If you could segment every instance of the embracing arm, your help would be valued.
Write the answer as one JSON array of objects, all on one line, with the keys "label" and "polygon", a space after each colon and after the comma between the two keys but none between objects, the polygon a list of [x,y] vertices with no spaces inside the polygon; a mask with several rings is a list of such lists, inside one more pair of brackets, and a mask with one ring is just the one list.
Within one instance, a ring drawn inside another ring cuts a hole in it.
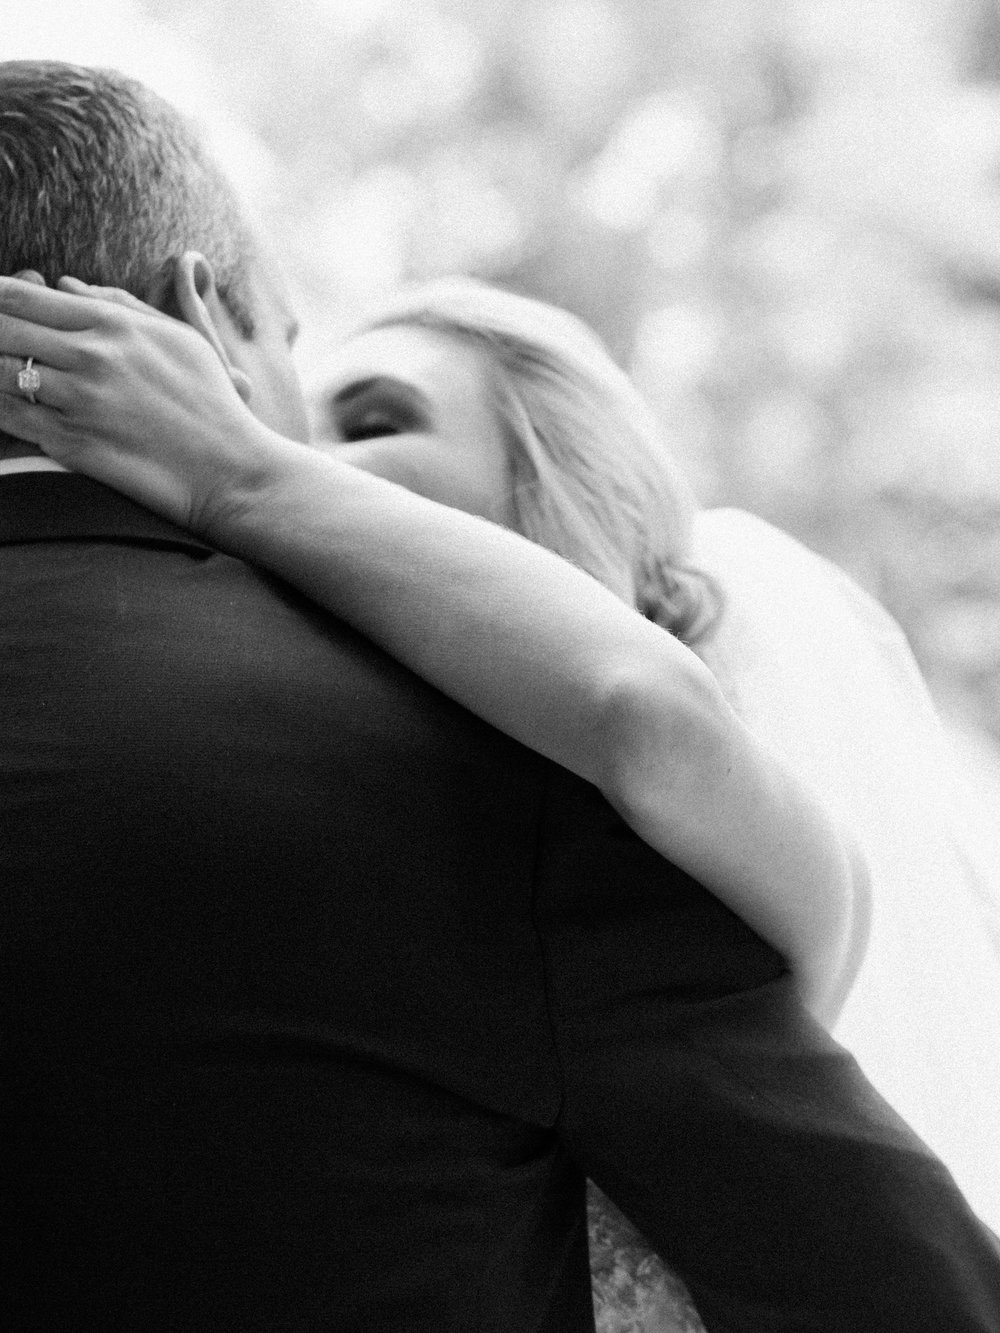
[{"label": "embracing arm", "polygon": [[240,486],[229,473],[224,495],[200,521],[216,544],[264,565],[351,623],[424,678],[494,725],[596,785],[632,828],[657,850],[703,882],[789,958],[811,1008],[828,1022],[836,1014],[859,962],[865,936],[866,879],[862,867],[820,806],[735,715],[707,667],[690,650],[561,558],[489,522],[446,508],[312,450],[267,436]]},{"label": "embracing arm", "polygon": [[830,1022],[860,960],[866,889],[855,859],[824,811],[730,710],[708,669],[689,650],[562,559],[503,528],[435,503],[271,432],[247,412],[207,343],[179,324],[149,312],[0,280],[0,348],[5,392],[18,356],[33,355],[46,367],[46,399],[33,407],[11,391],[0,394],[0,427],[39,445],[65,465],[83,470],[200,533],[221,548],[271,569],[372,639],[425,679],[492,724],[595,784],[643,839],[709,887],[788,957],[811,1009]]}]

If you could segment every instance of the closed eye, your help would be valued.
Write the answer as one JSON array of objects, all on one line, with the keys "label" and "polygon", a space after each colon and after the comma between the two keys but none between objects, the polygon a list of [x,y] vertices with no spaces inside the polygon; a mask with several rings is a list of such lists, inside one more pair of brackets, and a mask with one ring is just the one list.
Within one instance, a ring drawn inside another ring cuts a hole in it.
[{"label": "closed eye", "polygon": [[351,443],[411,432],[429,430],[431,421],[429,400],[416,387],[389,377],[376,377],[345,385],[330,399],[330,416],[338,437],[344,442]]},{"label": "closed eye", "polygon": [[400,434],[402,429],[390,413],[377,408],[372,408],[361,412],[351,411],[337,421],[338,434],[345,442],[350,443]]}]

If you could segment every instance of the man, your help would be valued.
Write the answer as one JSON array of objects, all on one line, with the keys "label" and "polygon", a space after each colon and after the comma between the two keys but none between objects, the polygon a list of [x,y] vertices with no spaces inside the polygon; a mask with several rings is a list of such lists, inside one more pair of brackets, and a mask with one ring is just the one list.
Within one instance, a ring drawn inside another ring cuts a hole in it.
[{"label": "man", "polygon": [[[0,552],[4,654],[0,709],[4,990],[5,1222],[2,1321],[7,1329],[449,1331],[575,1330],[591,1328],[582,1178],[553,1134],[560,1097],[531,878],[544,766],[289,591],[84,478],[42,470],[47,462],[8,437],[0,442]],[[32,265],[50,279],[67,266],[129,286],[211,334],[262,419],[296,437],[306,434],[304,408],[288,349],[293,322],[223,182],[177,115],[141,88],[116,76],[49,65],[0,65],[3,269]],[[173,264],[192,245],[212,263]]]},{"label": "man", "polygon": [[[711,896],[629,835],[596,790],[497,736],[282,587],[81,478],[25,473],[0,487],[8,660],[1,694],[5,828],[0,865],[9,896],[10,1135],[22,1166],[9,1195],[14,1327],[575,1330],[589,1327],[578,1160],[679,1264],[712,1328],[983,1331],[1000,1327],[1000,1274],[994,1249],[934,1161],[863,1085],[850,1061],[805,1018],[780,959]],[[18,117],[37,172],[14,168],[1,266],[122,283],[105,234],[71,248],[80,201],[99,181],[95,218],[130,218],[124,251],[146,257],[127,285],[203,331],[266,422],[301,435],[301,412],[280,338],[281,303],[238,243],[219,254],[199,202],[220,226],[219,185],[170,114],[133,84],[67,67],[0,66],[0,119]],[[88,160],[62,187],[64,211],[53,226],[54,165]],[[105,163],[95,162],[94,116]]]}]

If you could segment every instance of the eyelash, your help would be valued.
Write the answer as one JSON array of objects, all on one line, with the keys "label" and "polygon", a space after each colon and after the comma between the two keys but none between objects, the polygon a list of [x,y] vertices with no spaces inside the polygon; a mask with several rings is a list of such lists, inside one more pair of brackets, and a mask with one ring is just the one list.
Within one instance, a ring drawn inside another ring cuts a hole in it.
[{"label": "eyelash", "polygon": [[348,413],[339,421],[339,431],[345,442],[350,443],[363,441],[402,433],[402,428],[389,412],[376,408],[369,408],[364,410]]},{"label": "eyelash", "polygon": [[337,421],[338,433],[346,443],[360,442],[424,429],[427,425],[422,415],[409,402],[397,402],[384,397],[372,398],[367,401],[361,400],[343,407]]}]

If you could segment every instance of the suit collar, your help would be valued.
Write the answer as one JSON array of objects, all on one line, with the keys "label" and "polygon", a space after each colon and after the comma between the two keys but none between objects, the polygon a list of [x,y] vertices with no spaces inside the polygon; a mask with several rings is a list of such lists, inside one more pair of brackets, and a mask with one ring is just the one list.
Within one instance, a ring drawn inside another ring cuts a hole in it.
[{"label": "suit collar", "polygon": [[172,547],[203,555],[209,554],[213,549],[189,533],[161,518],[118,493],[80,474],[45,471],[32,471],[0,476],[0,544],[89,539],[134,542]]}]

